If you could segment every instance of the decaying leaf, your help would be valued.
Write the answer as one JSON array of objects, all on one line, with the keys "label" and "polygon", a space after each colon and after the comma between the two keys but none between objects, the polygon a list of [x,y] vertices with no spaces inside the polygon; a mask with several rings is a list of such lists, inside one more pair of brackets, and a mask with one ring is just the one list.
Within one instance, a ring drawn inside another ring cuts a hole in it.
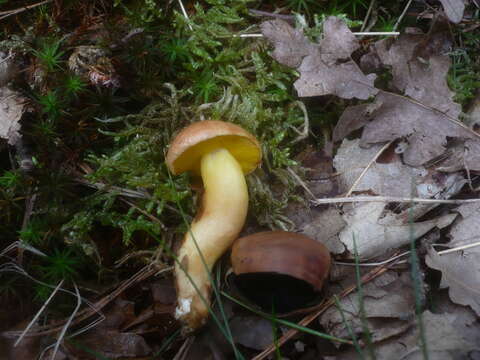
[{"label": "decaying leaf", "polygon": [[339,209],[332,207],[330,207],[321,211],[313,213],[311,219],[301,224],[301,226],[298,230],[302,233],[320,242],[326,246],[332,254],[340,254],[345,251],[345,247],[339,240],[338,233],[344,228],[346,224],[341,215]]},{"label": "decaying leaf", "polygon": [[385,209],[385,203],[367,203],[359,204],[344,213],[344,219],[348,224],[339,234],[340,239],[350,253],[354,255],[354,240],[356,243],[358,255],[362,259],[369,259],[383,254],[391,250],[406,245],[411,241],[417,239],[435,227],[443,228],[449,225],[455,218],[457,214],[451,214],[445,215],[426,221],[409,223],[407,213],[399,214],[395,214]]},{"label": "decaying leaf", "polygon": [[465,5],[464,0],[440,0],[444,9],[446,15],[450,21],[454,23],[458,23],[462,20],[465,7]]},{"label": "decaying leaf", "polygon": [[[409,328],[413,314],[414,304],[414,295],[409,274],[405,273],[400,276],[391,270],[369,283],[365,284],[363,288],[363,297],[366,320],[374,342],[382,341],[396,335],[403,333]],[[359,313],[359,304],[358,293],[354,293],[340,300],[340,305],[346,320],[357,335],[363,333],[362,322]],[[330,307],[320,319],[321,324],[330,334],[340,337],[349,337],[348,330],[344,321],[338,308]]]},{"label": "decaying leaf", "polygon": [[[472,351],[480,349],[480,324],[475,319],[467,318],[457,311],[453,313],[444,313],[436,314],[426,310],[422,315],[424,334],[426,340],[429,359],[439,360],[466,359],[475,359],[469,355]],[[401,360],[420,360],[424,359],[419,343],[421,336],[418,326],[412,326],[408,331],[400,336],[375,344],[373,350],[377,360],[391,360],[394,353],[393,358]],[[335,356],[335,360],[351,360],[358,359],[358,354],[353,351],[348,352]]]},{"label": "decaying leaf", "polygon": [[88,332],[80,336],[75,339],[84,346],[78,347],[73,345],[69,346],[69,350],[73,353],[79,356],[85,356],[84,349],[86,348],[110,359],[117,359],[129,357],[137,357],[149,355],[151,353],[151,349],[148,345],[143,337],[133,332],[123,332],[120,330],[124,324],[129,323],[135,318],[134,309],[134,303],[125,300],[117,299],[111,309],[105,314],[106,319],[97,326]]},{"label": "decaying leaf", "polygon": [[296,68],[300,73],[300,77],[294,85],[300,97],[327,95],[333,94],[346,99],[356,98],[361,99],[367,99],[378,92],[374,87],[375,74],[364,75],[358,66],[350,57],[352,52],[359,48],[359,42],[343,21],[335,17],[328,17],[323,24],[323,37],[318,45],[310,42],[301,31],[293,28],[286,22],[279,19],[262,23],[261,28],[265,37],[274,45],[275,49],[272,55],[277,61],[287,66]]},{"label": "decaying leaf", "polygon": [[16,92],[6,87],[0,87],[0,139],[6,139],[10,145],[14,145],[20,137],[20,124],[19,122],[25,110],[25,100]]},{"label": "decaying leaf", "polygon": [[[449,295],[453,302],[466,306],[470,306],[480,317],[480,247],[473,247],[458,252],[448,253],[441,255],[432,248],[429,251],[426,258],[426,262],[428,266],[442,272],[441,288],[449,287]],[[452,241],[448,244],[453,247],[468,245],[480,241],[479,235],[480,231],[480,205],[474,203],[460,206],[457,210],[463,216],[452,228],[451,233]]]},{"label": "decaying leaf", "polygon": [[[412,194],[412,190],[417,184],[421,183],[420,179],[427,175],[427,170],[423,168],[414,168],[403,164],[399,155],[391,152],[389,161],[382,163],[376,162],[371,165],[360,181],[355,187],[355,192],[370,191],[377,195],[394,196],[402,197],[417,196],[417,194]],[[375,145],[368,148],[359,148],[360,141],[357,139],[351,141],[346,139],[342,143],[334,159],[334,165],[336,169],[340,174],[340,190],[342,193],[347,192],[382,147],[381,145]]]},{"label": "decaying leaf", "polygon": [[385,142],[401,138],[405,139],[408,145],[403,154],[403,161],[408,165],[417,167],[437,159],[446,159],[451,155],[447,154],[447,138],[456,139],[464,145],[464,151],[458,154],[461,158],[460,164],[472,170],[480,170],[480,158],[478,151],[480,139],[478,135],[456,121],[460,112],[460,106],[453,102],[453,94],[446,82],[446,76],[451,63],[446,51],[450,43],[445,32],[439,32],[429,36],[422,34],[403,34],[396,40],[381,40],[374,45],[374,52],[383,65],[391,67],[393,78],[391,85],[403,92],[405,96],[382,91],[376,97],[374,103],[358,105],[354,108],[347,108],[339,120],[334,133],[336,140],[346,136],[349,132],[364,126],[360,144],[365,147],[372,144]]},{"label": "decaying leaf", "polygon": [[263,350],[273,342],[274,338],[274,330],[272,326],[272,322],[263,318],[257,316],[253,316],[238,316],[233,318],[230,323],[232,335],[235,342],[252,349]]}]

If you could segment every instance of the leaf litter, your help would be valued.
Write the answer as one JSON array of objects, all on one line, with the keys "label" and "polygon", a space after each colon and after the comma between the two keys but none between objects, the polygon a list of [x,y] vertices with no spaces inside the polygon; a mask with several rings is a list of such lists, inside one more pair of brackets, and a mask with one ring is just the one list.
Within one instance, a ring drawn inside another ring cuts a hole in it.
[{"label": "leaf litter", "polygon": [[324,35],[319,44],[312,44],[301,31],[294,28],[286,22],[278,19],[261,23],[262,34],[276,47],[271,56],[280,63],[298,69],[300,77],[294,85],[300,97],[328,95],[333,94],[345,99],[367,99],[378,92],[373,85],[376,75],[372,74],[365,75],[358,66],[351,58],[351,54],[360,47],[359,42],[344,22],[337,17],[328,17],[323,24]]},{"label": "leaf litter", "polygon": [[[452,63],[448,54],[452,45],[449,30],[441,20],[426,34],[417,29],[411,29],[397,38],[377,41],[360,60],[359,68],[350,55],[359,48],[354,37],[333,19],[329,18],[324,22],[323,37],[318,44],[312,44],[302,32],[279,20],[262,23],[262,32],[274,47],[272,57],[284,65],[296,68],[300,75],[295,84],[299,97],[333,95],[346,99],[371,100],[346,107],[332,134],[333,142],[342,141],[332,162],[339,177],[334,180],[339,194],[363,194],[405,198],[448,199],[460,193],[471,180],[471,172],[480,171],[480,135],[474,131],[475,121],[467,125],[460,122],[461,108],[453,99],[454,93],[449,89],[446,78]],[[437,205],[414,204],[394,207],[383,203],[365,203],[310,210],[303,222],[293,215],[297,229],[326,244],[336,256],[343,254],[340,241],[348,251],[342,255],[353,258],[355,237],[359,259],[382,259],[413,240],[431,242],[428,238],[441,241],[448,233],[451,239],[446,245],[451,248],[478,243],[480,206],[476,203],[462,205],[453,210]],[[422,316],[430,354],[436,359],[450,359],[454,356],[466,356],[473,350],[479,350],[480,283],[479,246],[441,255],[432,246],[424,256],[428,267],[442,271],[441,288],[447,288],[451,301],[472,308],[477,316],[468,313],[468,308],[451,304],[449,312],[434,313],[425,309]],[[420,333],[415,316],[411,279],[389,272],[378,280],[365,285],[363,292],[367,320],[361,320],[355,293],[341,300],[340,305],[356,333],[363,333],[362,321],[366,321],[372,333],[377,359],[389,359],[393,353],[404,359],[419,359],[423,357],[418,342]],[[319,320],[326,331],[337,336],[349,337],[349,333],[338,309],[330,308]],[[457,23],[462,19],[464,8],[463,1],[441,1],[450,21]],[[390,69],[392,76],[385,89],[374,88],[375,73]],[[328,359],[352,359],[358,356],[351,351]],[[330,222],[322,216],[335,219],[336,231],[328,232],[330,226],[321,226]],[[347,67],[351,81],[349,92],[343,89]],[[420,275],[423,292],[429,288]],[[355,138],[354,131],[362,129],[360,139]],[[338,46],[330,52],[333,38]],[[388,142],[391,146],[385,150],[382,145]],[[365,76],[360,68],[371,74]],[[330,234],[322,238],[322,231]],[[336,27],[335,35],[329,33]],[[348,63],[346,68],[338,63]]]},{"label": "leaf litter", "polygon": [[[294,85],[300,97],[333,95],[345,99],[367,100],[371,102],[352,105],[346,108],[333,132],[334,142],[343,141],[333,161],[337,174],[330,173],[324,197],[349,192],[392,196],[446,199],[457,194],[467,182],[462,170],[480,171],[480,141],[472,130],[458,123],[460,108],[453,100],[453,94],[448,88],[445,78],[451,64],[447,54],[450,43],[446,32],[404,34],[397,39],[381,40],[373,45],[371,51],[362,58],[359,66],[352,56],[362,46],[342,20],[330,16],[323,22],[323,36],[318,44],[311,43],[302,32],[281,20],[264,22],[261,26],[263,34],[274,46],[273,57],[280,63],[296,69],[301,75]],[[424,218],[435,206],[417,205],[397,208],[381,203],[310,209],[308,217],[302,220],[303,213],[296,215],[295,229],[325,243],[332,253],[349,257],[353,254],[352,234],[355,234],[360,258],[367,259],[385,255],[415,239],[420,239],[435,227],[451,234],[450,247],[473,244],[478,233],[478,206],[474,204],[464,205],[452,212],[446,209]],[[427,338],[436,358],[449,358],[454,354],[464,354],[479,347],[479,306],[477,293],[479,274],[478,247],[442,256],[431,247],[426,258],[427,265],[442,272],[441,288],[448,287],[451,300],[466,307],[448,303],[449,310],[436,313],[424,310],[423,317]],[[418,344],[419,331],[413,314],[414,302],[412,285],[407,272],[390,271],[363,287],[367,324],[372,333],[377,359],[388,359],[393,352],[403,359],[420,358]],[[152,350],[138,331],[129,329],[142,323],[134,314],[133,303],[119,300],[107,314],[107,321],[79,339],[112,359],[151,354]],[[233,317],[232,332],[237,343],[258,350],[265,348],[273,339],[271,322],[251,317]],[[15,103],[2,109],[6,115],[0,116],[0,136],[13,143],[19,135],[19,121],[24,110],[22,103],[7,93],[1,95],[4,105],[14,98]],[[340,300],[340,305],[356,334],[361,334],[363,329],[356,292]],[[332,334],[343,337],[349,335],[337,309],[331,308],[320,318],[320,324]],[[447,17],[453,22],[458,23],[463,15],[463,1],[442,1]],[[385,67],[391,68],[393,77],[387,91],[376,88],[374,71]],[[159,285],[154,312],[161,314],[169,308],[172,296],[163,297],[164,288]],[[392,142],[392,147],[385,151],[387,156],[370,163],[386,142]],[[350,140],[344,138],[363,128],[361,138]],[[345,352],[334,359],[357,358]],[[338,293],[343,284],[328,290]],[[354,278],[353,271],[349,272],[349,281]]]}]

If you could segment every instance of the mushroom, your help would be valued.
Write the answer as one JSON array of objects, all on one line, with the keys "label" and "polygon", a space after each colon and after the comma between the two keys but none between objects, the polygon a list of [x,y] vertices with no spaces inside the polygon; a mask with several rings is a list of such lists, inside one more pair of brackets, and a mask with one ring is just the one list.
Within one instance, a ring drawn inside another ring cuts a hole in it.
[{"label": "mushroom", "polygon": [[301,234],[283,231],[268,231],[254,234],[237,239],[232,247],[231,259],[236,285],[245,296],[269,312],[274,306],[274,311],[279,313],[286,312],[303,307],[313,300],[321,290],[330,270],[331,260],[329,250],[321,243]]},{"label": "mushroom", "polygon": [[177,254],[175,269],[177,296],[177,306],[175,315],[183,324],[184,333],[191,332],[204,324],[208,316],[211,287],[209,272],[219,257],[229,248],[240,232],[245,222],[248,206],[248,191],[244,174],[250,173],[260,164],[262,155],[260,145],[253,135],[236,125],[221,121],[207,120],[194,123],[181,131],[172,142],[165,161],[173,174],[179,174],[186,171],[192,172],[194,176],[201,176],[203,183],[203,191],[200,208],[190,227],[190,231],[186,233]]}]

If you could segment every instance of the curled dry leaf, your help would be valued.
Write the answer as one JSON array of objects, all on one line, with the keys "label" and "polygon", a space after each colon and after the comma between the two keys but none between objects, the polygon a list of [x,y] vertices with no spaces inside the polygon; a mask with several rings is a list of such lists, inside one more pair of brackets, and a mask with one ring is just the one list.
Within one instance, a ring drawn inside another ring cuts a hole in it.
[{"label": "curled dry leaf", "polygon": [[[391,337],[405,332],[411,324],[414,306],[414,295],[409,274],[405,273],[399,276],[396,272],[390,271],[363,286],[363,297],[366,322],[371,333],[373,342],[382,341]],[[360,314],[358,293],[353,293],[346,297],[340,300],[340,306],[346,321],[350,324],[353,330],[357,335],[362,333],[363,329]],[[330,307],[320,319],[321,325],[325,328],[327,332],[335,336],[346,338],[350,336],[345,323],[338,308]],[[352,273],[348,281],[350,281],[356,276]]]},{"label": "curled dry leaf", "polygon": [[274,340],[274,331],[271,321],[255,316],[236,316],[231,320],[230,325],[231,330],[234,341],[237,343],[252,349],[258,350],[262,350],[269,346]]},{"label": "curled dry leaf", "polygon": [[6,87],[0,87],[0,138],[6,139],[10,145],[14,145],[21,136],[19,132],[21,127],[19,122],[25,110],[25,99],[16,92]]},{"label": "curled dry leaf", "polygon": [[[429,355],[429,359],[441,360],[462,359],[474,359],[468,353],[480,349],[480,324],[474,318],[465,316],[458,311],[451,313],[448,312],[436,314],[426,310],[422,315],[424,334],[427,344],[427,350]],[[383,342],[374,344],[373,350],[377,360],[388,360],[392,359],[392,354],[395,354],[394,358],[402,360],[419,360],[424,359],[419,343],[421,336],[418,326],[412,326],[409,330],[400,336],[389,339]],[[358,354],[353,351],[349,351],[335,357],[335,360],[351,360],[358,359]]]},{"label": "curled dry leaf", "polygon": [[[480,247],[473,247],[457,252],[449,253],[441,255],[432,248],[428,251],[426,262],[429,267],[437,270],[442,271],[441,288],[449,287],[449,295],[452,301],[465,306],[470,306],[480,317]],[[460,206],[457,210],[463,217],[452,227],[451,233],[452,241],[448,244],[453,247],[468,245],[480,241],[478,234],[480,233],[480,205],[474,203]]]},{"label": "curled dry leaf", "polygon": [[449,225],[455,218],[457,214],[450,214],[438,217],[427,221],[409,223],[408,210],[400,214],[395,214],[385,209],[385,203],[377,203],[373,202],[360,204],[353,207],[344,213],[344,219],[348,224],[340,233],[340,239],[350,253],[354,255],[354,240],[356,244],[358,255],[360,259],[369,259],[383,254],[393,249],[401,247],[422,236],[435,227],[443,228]]},{"label": "curled dry leaf", "polygon": [[351,108],[347,108],[338,123],[334,133],[335,139],[339,140],[350,132],[364,126],[360,144],[364,147],[401,138],[406,140],[407,146],[403,154],[403,160],[408,165],[417,167],[438,159],[448,159],[447,151],[447,138],[456,139],[466,146],[460,154],[461,158],[460,164],[472,170],[480,170],[480,158],[478,151],[479,136],[456,121],[460,112],[460,106],[453,102],[453,92],[447,87],[446,76],[451,63],[446,51],[450,43],[446,32],[435,32],[431,35],[417,34],[405,34],[400,36],[398,40],[382,40],[376,43],[373,51],[383,65],[391,67],[393,78],[391,85],[403,92],[405,96],[380,91],[373,104],[364,104]]},{"label": "curled dry leaf", "polygon": [[300,97],[327,95],[333,94],[346,99],[356,98],[361,99],[367,99],[371,96],[376,94],[378,90],[374,88],[375,74],[365,75],[351,58],[351,53],[360,47],[358,41],[343,21],[335,17],[328,17],[323,24],[323,37],[319,44],[312,44],[300,30],[295,29],[286,22],[278,19],[261,23],[262,34],[273,44],[275,48],[272,54],[273,58],[284,65],[295,68],[300,72],[300,77],[294,85]]},{"label": "curled dry leaf", "polygon": [[[403,164],[399,155],[391,151],[390,152],[388,161],[381,163],[377,161],[372,164],[356,185],[354,190],[359,192],[366,191],[370,191],[378,195],[408,197],[412,195],[412,184],[416,185],[420,183],[422,178],[428,173],[425,168],[414,168]],[[360,140],[357,139],[350,141],[346,139],[342,143],[333,161],[336,169],[340,174],[340,191],[343,193],[348,191],[352,186],[382,147],[381,145],[374,145],[368,148],[359,148]]]},{"label": "curled dry leaf", "polygon": [[450,21],[454,23],[458,23],[462,20],[465,8],[465,4],[464,0],[440,0],[444,9],[446,15]]}]

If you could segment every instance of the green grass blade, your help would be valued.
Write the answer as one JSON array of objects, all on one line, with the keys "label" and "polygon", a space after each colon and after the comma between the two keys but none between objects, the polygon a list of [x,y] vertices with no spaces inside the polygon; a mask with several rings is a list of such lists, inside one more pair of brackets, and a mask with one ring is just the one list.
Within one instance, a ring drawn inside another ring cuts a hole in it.
[{"label": "green grass blade", "polygon": [[370,330],[369,331],[366,315],[364,304],[363,290],[360,271],[359,260],[358,252],[356,243],[355,234],[352,234],[353,238],[354,253],[355,263],[355,273],[357,289],[359,310],[359,314],[362,326],[366,347],[368,354],[368,358],[372,360],[376,359],[375,353],[373,347],[372,338]]},{"label": "green grass blade", "polygon": [[361,360],[365,359],[365,357],[359,343],[357,338],[350,324],[346,319],[345,315],[338,298],[335,294],[334,297],[335,304],[342,318],[343,323],[344,323],[351,338],[353,343],[353,345]]}]

